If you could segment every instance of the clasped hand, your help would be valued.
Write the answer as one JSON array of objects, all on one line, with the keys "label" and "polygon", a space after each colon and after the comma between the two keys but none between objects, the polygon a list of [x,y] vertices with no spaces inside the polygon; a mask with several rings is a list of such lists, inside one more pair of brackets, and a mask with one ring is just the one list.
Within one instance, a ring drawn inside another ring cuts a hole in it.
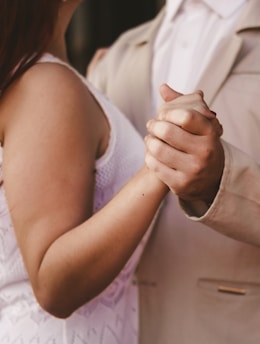
[{"label": "clasped hand", "polygon": [[203,201],[209,204],[212,202],[218,190],[224,167],[224,152],[220,137],[223,131],[215,113],[210,110],[204,100],[202,91],[197,91],[191,94],[185,95],[176,92],[165,84],[160,87],[160,92],[164,102],[159,109],[157,118],[150,120],[147,124],[148,134],[145,139],[146,145],[146,155],[145,160],[147,167],[154,171],[160,180],[167,184],[171,191],[184,201]]}]

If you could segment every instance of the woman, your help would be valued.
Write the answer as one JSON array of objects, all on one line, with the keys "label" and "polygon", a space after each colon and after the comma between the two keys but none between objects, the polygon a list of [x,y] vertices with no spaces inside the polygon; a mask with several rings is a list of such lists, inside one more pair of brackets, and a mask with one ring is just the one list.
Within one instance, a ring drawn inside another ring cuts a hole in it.
[{"label": "woman", "polygon": [[[143,165],[144,153],[143,142],[127,120],[102,96],[68,65],[64,35],[69,22],[81,0],[60,1],[56,0],[11,0],[0,0],[0,86],[1,90],[0,107],[0,170],[1,174],[0,207],[0,343],[108,343],[133,344],[137,342],[137,292],[133,282],[133,273],[149,233],[148,228],[159,205],[168,189],[150,172]],[[131,181],[118,193],[120,188],[132,177]]]}]

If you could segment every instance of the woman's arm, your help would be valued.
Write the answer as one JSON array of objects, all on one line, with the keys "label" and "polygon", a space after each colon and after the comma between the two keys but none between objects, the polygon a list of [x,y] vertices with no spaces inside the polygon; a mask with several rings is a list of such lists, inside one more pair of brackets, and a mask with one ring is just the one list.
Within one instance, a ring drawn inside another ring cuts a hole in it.
[{"label": "woman's arm", "polygon": [[73,73],[62,66],[46,65],[34,66],[12,88],[6,98],[10,97],[5,131],[4,150],[4,185],[17,239],[35,295],[42,307],[54,315],[60,317],[67,317],[76,309],[102,291],[118,274],[133,252],[149,225],[161,201],[168,190],[151,172],[144,168],[122,189],[110,203],[93,216],[92,212],[95,177],[95,161],[105,147],[104,135],[107,131],[107,123],[99,107],[88,92],[85,87]]}]

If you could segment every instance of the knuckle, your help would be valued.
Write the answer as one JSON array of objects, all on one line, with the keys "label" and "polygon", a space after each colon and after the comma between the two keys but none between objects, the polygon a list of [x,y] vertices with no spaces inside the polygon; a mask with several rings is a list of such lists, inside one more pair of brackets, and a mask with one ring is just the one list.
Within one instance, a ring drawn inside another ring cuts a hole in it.
[{"label": "knuckle", "polygon": [[159,108],[157,114],[158,112],[158,119],[163,120],[164,120],[168,117],[167,116],[169,110],[168,107],[166,103],[162,104]]},{"label": "knuckle", "polygon": [[197,178],[196,179],[201,175],[203,168],[204,162],[202,165],[201,160],[195,159],[194,158],[193,164],[192,164],[190,172],[193,176],[193,178]]},{"label": "knuckle", "polygon": [[207,172],[212,164],[212,163],[214,160],[214,156],[215,154],[213,150],[211,149],[204,149],[203,153],[202,154],[198,160],[197,167],[197,172],[198,178],[200,174],[200,179],[201,177],[201,176],[206,175]]},{"label": "knuckle", "polygon": [[146,153],[145,157],[144,161],[145,159],[145,164],[151,169],[153,169],[154,161],[154,160],[151,154],[150,153]]},{"label": "knuckle", "polygon": [[163,143],[158,139],[154,138],[150,138],[147,143],[147,148],[148,146],[149,151],[153,156],[160,157],[160,156],[163,152],[164,151],[163,147]]},{"label": "knuckle", "polygon": [[200,153],[200,156],[194,156],[191,162],[189,172],[192,177],[191,179],[196,180],[197,180],[202,177],[204,171],[207,165],[208,157],[208,153],[205,149],[205,151]]},{"label": "knuckle", "polygon": [[171,139],[173,135],[172,129],[172,125],[168,123],[163,123],[163,125],[161,129],[162,131],[162,138],[165,142],[169,142],[170,144],[171,140]]},{"label": "knuckle", "polygon": [[178,181],[179,182],[175,182],[174,188],[176,195],[178,195],[179,196],[185,194],[183,193],[188,193],[190,188],[190,180],[188,176],[184,174],[179,174]]},{"label": "knuckle", "polygon": [[199,91],[195,92],[193,95],[193,99],[196,101],[201,101],[202,99],[202,93]]},{"label": "knuckle", "polygon": [[171,123],[167,121],[156,121],[158,122],[154,123],[152,131],[157,138],[161,140],[160,142],[157,142],[157,144],[161,144],[162,142],[163,141],[165,142],[171,142],[171,137],[172,139],[174,129],[174,125]]},{"label": "knuckle", "polygon": [[159,172],[159,164],[155,158],[151,155],[148,152],[145,157],[145,163],[148,168],[154,172]]},{"label": "knuckle", "polygon": [[205,146],[201,148],[201,163],[206,162],[211,159],[211,158],[213,154],[213,149],[212,145],[205,145]]},{"label": "knuckle", "polygon": [[183,114],[182,123],[184,127],[190,123],[195,119],[195,115],[194,111],[190,110],[183,110]]}]

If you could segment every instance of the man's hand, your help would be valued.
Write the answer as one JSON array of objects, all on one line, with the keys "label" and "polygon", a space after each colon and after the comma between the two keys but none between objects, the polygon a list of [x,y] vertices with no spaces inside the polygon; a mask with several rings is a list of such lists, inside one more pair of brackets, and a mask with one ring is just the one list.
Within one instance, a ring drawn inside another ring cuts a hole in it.
[{"label": "man's hand", "polygon": [[174,91],[166,85],[162,85],[160,91],[164,102],[161,106],[158,113],[158,118],[150,120],[147,124],[149,134],[146,138],[146,145],[147,149],[145,161],[148,167],[154,171],[157,175],[177,196],[186,201],[190,201],[197,200],[204,201],[208,204],[212,202],[217,192],[223,171],[224,165],[224,153],[220,138],[222,134],[222,127],[219,123],[214,112],[210,111],[207,105],[203,99],[203,91],[198,91],[187,95],[183,95]]},{"label": "man's hand", "polygon": [[104,56],[107,52],[109,48],[104,48],[106,47],[97,49],[88,65],[87,64],[86,73],[86,78],[90,74],[92,69],[94,69],[96,65]]}]

